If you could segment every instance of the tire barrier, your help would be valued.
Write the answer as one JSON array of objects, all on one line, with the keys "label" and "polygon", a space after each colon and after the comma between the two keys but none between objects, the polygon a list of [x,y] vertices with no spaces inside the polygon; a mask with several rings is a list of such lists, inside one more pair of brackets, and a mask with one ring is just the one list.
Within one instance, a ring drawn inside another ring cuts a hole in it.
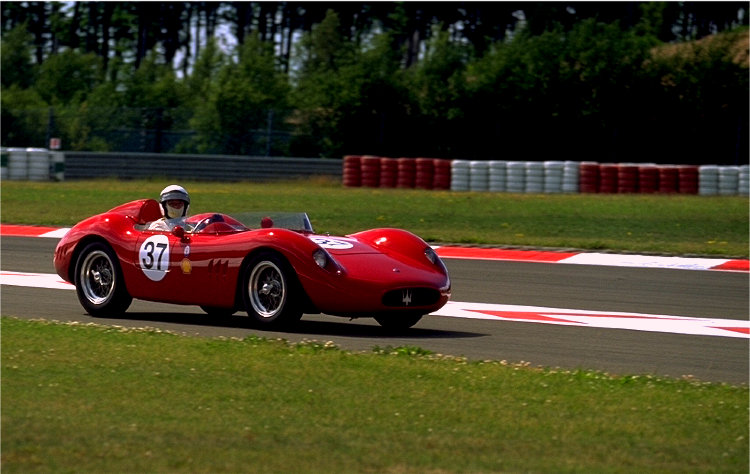
[{"label": "tire barrier", "polygon": [[452,174],[451,179],[451,191],[469,191],[470,177],[470,165],[468,161],[462,160],[453,160],[451,167]]},{"label": "tire barrier", "polygon": [[599,164],[594,162],[582,162],[579,168],[580,172],[579,177],[579,189],[581,193],[595,193],[599,192],[600,170]]},{"label": "tire barrier", "polygon": [[525,190],[525,183],[526,169],[525,162],[515,161],[511,161],[507,163],[507,172],[506,170],[507,181],[506,186],[507,192],[516,193],[523,193]]},{"label": "tire barrier", "polygon": [[414,188],[416,179],[416,162],[410,158],[398,158],[398,167],[397,188]]},{"label": "tire barrier", "polygon": [[740,167],[739,173],[738,188],[738,194],[746,196],[750,195],[750,165],[744,165]]},{"label": "tire barrier", "polygon": [[719,185],[718,190],[720,195],[728,195],[737,194],[739,183],[739,167],[731,166],[720,167],[719,172]]},{"label": "tire barrier", "polygon": [[489,191],[489,163],[486,161],[470,161],[470,190],[480,192]]},{"label": "tire barrier", "polygon": [[750,178],[748,174],[749,166],[687,165],[662,165],[651,163],[607,163],[552,160],[545,161],[467,160],[453,160],[422,158],[380,158],[372,156],[345,156],[344,161],[344,185],[371,187],[448,190],[457,191],[555,194],[559,193],[652,194],[747,195]]},{"label": "tire barrier", "polygon": [[581,163],[574,161],[565,161],[563,168],[563,176],[562,193],[578,193],[580,188],[579,181],[580,183],[580,171]]},{"label": "tire barrier", "polygon": [[634,164],[620,164],[617,170],[617,193],[626,194],[637,193],[639,184],[638,178],[639,174],[638,166]]},{"label": "tire barrier", "polygon": [[415,179],[415,187],[419,189],[433,189],[434,185],[434,160],[426,158],[416,158],[415,163],[416,172]]},{"label": "tire barrier", "polygon": [[699,186],[699,171],[698,166],[683,165],[678,167],[678,192],[681,194],[698,194]]},{"label": "tire barrier", "polygon": [[488,167],[489,171],[488,186],[490,192],[506,192],[507,174],[507,161],[497,160],[489,161]]},{"label": "tire barrier", "polygon": [[65,158],[63,153],[59,152],[51,152],[47,149],[39,148],[3,148],[0,151],[2,170],[0,175],[0,179],[16,180],[45,181],[52,180],[63,181],[65,172]]},{"label": "tire barrier", "polygon": [[526,162],[525,167],[526,171],[525,178],[525,186],[524,188],[526,193],[544,193],[544,175],[545,171],[543,162]]},{"label": "tire barrier", "polygon": [[639,166],[638,167],[638,180],[639,192],[649,194],[659,192],[659,168],[654,164],[644,164]]},{"label": "tire barrier", "polygon": [[565,162],[559,161],[547,161],[543,163],[544,170],[543,181],[543,189],[544,193],[563,193],[563,179]]},{"label": "tire barrier", "polygon": [[367,155],[361,158],[361,182],[363,187],[371,187],[375,188],[380,186],[380,177],[381,161],[379,157]]},{"label": "tire barrier", "polygon": [[619,168],[617,164],[608,163],[600,165],[599,175],[600,177],[598,193],[617,193],[618,187],[618,178]]},{"label": "tire barrier", "polygon": [[433,161],[434,173],[433,189],[446,190],[451,188],[451,160],[435,159]]},{"label": "tire barrier", "polygon": [[705,165],[699,167],[699,195],[717,195],[719,186],[719,167],[714,165]]},{"label": "tire barrier", "polygon": [[344,157],[342,179],[344,186],[351,187],[359,187],[362,185],[361,178],[361,157],[359,156],[349,155]]},{"label": "tire barrier", "polygon": [[380,188],[396,188],[398,183],[398,160],[394,158],[381,158],[380,163],[381,168],[380,171]]},{"label": "tire barrier", "polygon": [[679,173],[677,167],[673,166],[661,166],[659,169],[659,193],[666,194],[673,194],[678,192]]}]

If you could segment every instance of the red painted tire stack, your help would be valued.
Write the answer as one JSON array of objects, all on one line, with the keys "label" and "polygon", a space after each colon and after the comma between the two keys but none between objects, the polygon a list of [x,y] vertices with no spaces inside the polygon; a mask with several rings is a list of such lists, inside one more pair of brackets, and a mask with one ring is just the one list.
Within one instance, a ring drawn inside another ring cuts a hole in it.
[{"label": "red painted tire stack", "polygon": [[594,162],[581,162],[579,166],[579,189],[581,193],[597,193],[599,190],[599,172],[600,168],[598,163]]},{"label": "red painted tire stack", "polygon": [[452,160],[436,159],[433,161],[434,167],[434,172],[433,189],[448,190],[451,186],[451,176]]},{"label": "red painted tire stack", "polygon": [[380,158],[373,156],[363,156],[361,160],[362,186],[365,187],[379,187],[380,175]]},{"label": "red painted tire stack", "polygon": [[639,170],[637,165],[633,164],[620,164],[618,168],[618,175],[617,179],[618,193],[624,194],[629,193],[634,193],[638,192],[638,180]]},{"label": "red painted tire stack", "polygon": [[639,191],[642,193],[649,193],[647,194],[657,193],[659,189],[659,170],[657,166],[653,165],[643,165],[638,167],[639,177]]},{"label": "red painted tire stack", "polygon": [[418,158],[415,160],[416,168],[415,187],[421,189],[432,189],[434,177],[434,164],[433,159],[425,158]]},{"label": "red painted tire stack", "polygon": [[699,170],[698,166],[685,165],[685,166],[678,166],[678,192],[682,194],[698,194],[699,188]]},{"label": "red painted tire stack", "polygon": [[678,168],[674,166],[663,165],[659,167],[659,193],[668,194],[677,193],[679,177]]},{"label": "red painted tire stack", "polygon": [[416,168],[416,163],[414,159],[410,158],[398,158],[398,171],[397,188],[415,188]]},{"label": "red painted tire stack", "polygon": [[395,188],[397,184],[398,174],[398,161],[393,158],[380,158],[380,188]]},{"label": "red painted tire stack", "polygon": [[602,164],[600,167],[600,176],[599,193],[618,193],[618,179],[619,165],[615,164]]},{"label": "red painted tire stack", "polygon": [[360,187],[362,183],[361,180],[361,156],[349,155],[344,157],[343,166],[343,185],[349,187]]}]

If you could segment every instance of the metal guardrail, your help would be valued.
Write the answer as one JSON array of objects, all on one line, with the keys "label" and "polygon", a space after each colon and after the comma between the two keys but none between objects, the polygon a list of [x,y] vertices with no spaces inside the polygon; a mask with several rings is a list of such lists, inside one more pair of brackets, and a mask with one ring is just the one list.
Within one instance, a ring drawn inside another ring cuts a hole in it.
[{"label": "metal guardrail", "polygon": [[225,181],[258,180],[262,181],[314,176],[328,176],[341,178],[342,174],[341,160],[334,159],[270,157],[214,155],[153,154],[131,153],[65,152],[65,179],[81,179],[107,177],[113,177],[129,179],[136,178],[162,177],[173,179],[189,179]]},{"label": "metal guardrail", "polygon": [[[157,178],[220,181],[239,181],[243,180],[266,181],[315,176],[327,176],[341,179],[342,173],[342,161],[337,159],[212,155],[81,152],[50,152],[40,149],[4,148],[2,152],[2,179],[41,180],[83,179],[113,177],[122,179]],[[34,174],[36,167],[40,170]]]}]

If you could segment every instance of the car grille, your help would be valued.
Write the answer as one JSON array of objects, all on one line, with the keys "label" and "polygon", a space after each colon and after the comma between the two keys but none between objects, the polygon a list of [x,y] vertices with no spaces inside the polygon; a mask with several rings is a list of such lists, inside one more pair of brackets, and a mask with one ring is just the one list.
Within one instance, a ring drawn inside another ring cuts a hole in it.
[{"label": "car grille", "polygon": [[440,292],[434,289],[426,288],[405,288],[387,292],[383,297],[382,301],[385,306],[396,307],[425,306],[435,304],[440,298]]}]

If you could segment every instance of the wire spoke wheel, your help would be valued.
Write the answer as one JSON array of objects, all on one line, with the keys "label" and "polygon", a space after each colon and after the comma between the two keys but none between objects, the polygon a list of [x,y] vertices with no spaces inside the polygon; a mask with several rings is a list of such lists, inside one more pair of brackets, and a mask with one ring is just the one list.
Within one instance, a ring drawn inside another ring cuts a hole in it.
[{"label": "wire spoke wheel", "polygon": [[247,313],[259,325],[269,327],[278,327],[295,323],[302,315],[300,301],[303,294],[292,268],[281,256],[273,252],[264,252],[251,259],[244,267],[244,275],[243,294]]},{"label": "wire spoke wheel", "polygon": [[259,263],[253,270],[251,275],[248,289],[252,306],[255,311],[263,318],[272,318],[278,314],[282,309],[287,297],[287,286],[281,270],[273,262],[267,261]]},{"label": "wire spoke wheel", "polygon": [[116,315],[125,311],[132,301],[132,297],[127,292],[117,258],[109,246],[101,242],[94,242],[85,247],[78,259],[75,272],[75,285],[79,301],[86,311],[93,316],[101,316]]},{"label": "wire spoke wheel", "polygon": [[93,251],[86,255],[81,267],[79,276],[83,292],[88,300],[93,304],[100,305],[107,302],[112,296],[114,292],[115,274],[114,266],[111,260],[107,254],[101,250]]}]

